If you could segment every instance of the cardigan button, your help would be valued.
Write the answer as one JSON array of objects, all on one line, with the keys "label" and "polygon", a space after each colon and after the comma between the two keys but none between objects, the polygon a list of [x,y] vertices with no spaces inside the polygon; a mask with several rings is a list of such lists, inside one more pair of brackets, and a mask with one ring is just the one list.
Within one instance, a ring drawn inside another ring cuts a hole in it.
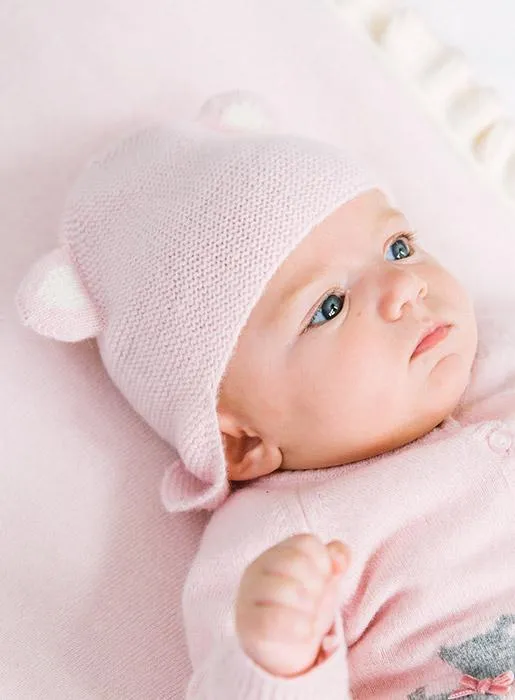
[{"label": "cardigan button", "polygon": [[512,434],[506,429],[496,429],[488,435],[488,443],[491,449],[496,453],[505,455],[509,452],[513,442]]}]

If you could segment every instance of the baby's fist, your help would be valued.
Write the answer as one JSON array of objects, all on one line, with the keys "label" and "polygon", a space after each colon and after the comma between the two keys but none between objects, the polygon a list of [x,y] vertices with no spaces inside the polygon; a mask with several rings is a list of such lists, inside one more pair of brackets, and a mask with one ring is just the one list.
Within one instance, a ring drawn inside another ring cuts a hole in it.
[{"label": "baby's fist", "polygon": [[247,568],[240,584],[236,610],[236,627],[241,646],[249,657],[258,665],[273,675],[287,677],[302,674],[311,668],[319,655],[321,643],[332,626],[338,604],[339,582],[348,565],[349,555],[347,548],[338,540],[325,545],[317,538],[311,535],[297,535],[286,540],[266,551]]}]

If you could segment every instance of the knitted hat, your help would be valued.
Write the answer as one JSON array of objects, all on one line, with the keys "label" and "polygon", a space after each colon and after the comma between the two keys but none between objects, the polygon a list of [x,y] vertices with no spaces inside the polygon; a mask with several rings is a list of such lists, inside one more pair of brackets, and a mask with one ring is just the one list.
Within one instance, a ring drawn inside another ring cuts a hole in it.
[{"label": "knitted hat", "polygon": [[270,278],[296,245],[333,210],[373,186],[360,169],[336,148],[301,138],[259,133],[222,133],[197,125],[186,128],[159,126],[131,136],[91,163],[79,179],[68,200],[61,227],[61,245],[32,268],[19,291],[18,306],[24,323],[44,335],[69,342],[96,336],[102,359],[112,380],[137,412],[170,444],[173,454],[162,484],[162,499],[170,511],[217,507],[227,495],[229,488],[216,411],[218,386],[242,329]]}]

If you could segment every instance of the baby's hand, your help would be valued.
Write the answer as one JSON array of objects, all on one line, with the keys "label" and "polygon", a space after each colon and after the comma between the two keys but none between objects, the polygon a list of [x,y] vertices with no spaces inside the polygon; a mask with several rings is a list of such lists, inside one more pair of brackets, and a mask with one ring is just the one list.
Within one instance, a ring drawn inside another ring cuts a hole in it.
[{"label": "baby's hand", "polygon": [[258,665],[273,675],[287,677],[299,675],[309,670],[317,660],[324,637],[332,627],[338,603],[339,586],[342,575],[348,567],[349,555],[347,548],[338,540],[325,545],[313,535],[299,535],[290,538],[267,550],[246,569],[240,585],[236,610],[236,627],[241,646],[249,657]]}]

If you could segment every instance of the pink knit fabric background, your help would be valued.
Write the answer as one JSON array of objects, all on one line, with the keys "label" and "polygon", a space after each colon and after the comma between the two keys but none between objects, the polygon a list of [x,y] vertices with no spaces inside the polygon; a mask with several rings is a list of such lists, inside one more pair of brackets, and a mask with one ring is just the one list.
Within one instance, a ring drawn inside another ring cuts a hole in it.
[{"label": "pink knit fabric background", "polygon": [[239,88],[261,92],[274,107],[282,128],[354,145],[391,184],[399,204],[405,207],[430,248],[469,283],[479,297],[482,291],[513,294],[515,239],[513,218],[458,157],[366,43],[340,24],[324,3],[307,0],[222,0],[216,4],[207,0],[148,0],[144,7],[134,0],[22,3],[5,0],[0,5],[0,234],[3,254],[0,265],[0,368],[2,425],[0,439],[0,697],[4,700],[181,699],[189,670],[181,631],[179,601],[183,579],[202,526],[203,516],[171,517],[162,511],[157,487],[169,451],[131,412],[106,379],[93,345],[68,346],[49,342],[19,328],[12,303],[13,294],[28,265],[55,245],[58,220],[69,185],[84,159],[123,131],[164,115],[192,119],[205,99],[218,92]]}]

